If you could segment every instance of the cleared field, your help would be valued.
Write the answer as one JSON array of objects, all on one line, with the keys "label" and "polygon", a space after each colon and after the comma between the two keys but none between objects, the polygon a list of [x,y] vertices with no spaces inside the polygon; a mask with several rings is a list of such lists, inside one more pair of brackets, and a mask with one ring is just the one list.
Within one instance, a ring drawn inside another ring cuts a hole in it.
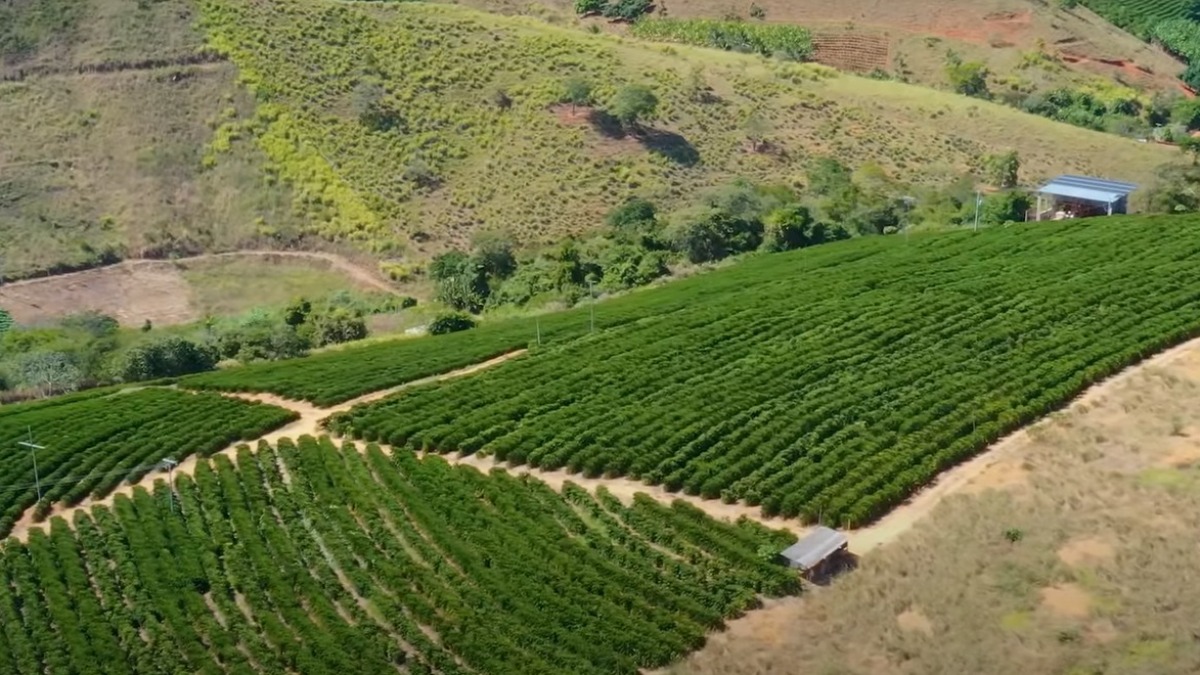
[{"label": "cleared field", "polygon": [[137,260],[79,272],[0,285],[0,303],[19,323],[37,325],[90,309],[115,317],[124,327],[140,327],[147,320],[157,327],[195,322],[207,316],[227,316],[258,308],[276,308],[301,297],[322,298],[340,290],[397,292],[375,274],[338,256],[316,253],[249,251],[166,261]]},{"label": "cleared field", "polygon": [[[1194,343],[1173,362],[1155,365],[1031,428],[1028,435],[1006,450],[1004,457],[895,543],[863,558],[858,569],[820,592],[777,603],[736,622],[686,662],[668,670],[673,675],[762,675],[792,671],[795,663],[810,664],[812,673],[917,675],[1058,673],[1070,675],[1191,675],[1200,667],[1200,644],[1193,633],[1200,622],[1200,589],[1185,580],[1200,576],[1195,534],[1200,525],[1200,344]],[[1019,532],[1019,541],[1009,542],[1004,532]]]},{"label": "cleared field", "polygon": [[[1069,127],[998,105],[908,85],[839,75],[821,67],[678,45],[659,45],[566,29],[533,20],[487,15],[455,7],[414,3],[237,2],[206,0],[204,19],[213,46],[228,55],[262,102],[255,119],[229,126],[243,139],[255,138],[281,179],[294,186],[298,206],[326,237],[351,240],[372,251],[386,251],[409,242],[411,255],[463,244],[482,227],[507,230],[524,244],[548,244],[597,227],[606,212],[633,195],[646,196],[668,209],[694,201],[697,193],[739,178],[794,184],[810,156],[829,153],[853,166],[875,161],[896,179],[920,184],[946,183],[976,168],[982,155],[1012,148],[1020,151],[1025,181],[1067,171],[1149,181],[1158,165],[1179,159],[1177,151]],[[593,82],[596,108],[607,107],[622,84],[645,83],[660,100],[658,112],[638,133],[623,132],[590,107],[571,115],[561,105],[563,81],[577,75]],[[753,113],[766,122],[777,156],[747,151],[745,124]]]},{"label": "cleared field", "polygon": [[15,673],[55,671],[112,674],[142,672],[246,673],[250,672],[349,673],[630,674],[674,660],[704,643],[705,633],[758,602],[757,596],[796,593],[797,576],[759,556],[759,548],[773,549],[790,538],[751,524],[720,524],[685,506],[665,507],[645,498],[627,508],[615,499],[568,487],[562,496],[538,481],[451,467],[438,459],[418,460],[406,454],[389,459],[375,447],[362,454],[308,438],[240,453],[236,466],[222,455],[179,481],[180,508],[170,512],[166,487],[119,498],[114,507],[76,518],[74,532],[63,523],[0,551],[0,669]]},{"label": "cleared field", "polygon": [[[238,440],[253,439],[298,417],[295,413],[272,406],[230,399],[209,393],[194,394],[162,389],[145,389],[128,392],[99,391],[37,403],[9,405],[0,410],[0,446],[6,449],[0,457],[0,536],[6,535],[26,510],[36,505],[35,519],[41,519],[57,503],[72,505],[89,496],[102,497],[124,482],[135,482],[153,470],[165,456],[181,460],[191,455],[209,455]],[[34,454],[16,444],[31,439],[45,448]],[[42,489],[42,501],[38,502],[34,462]]]},{"label": "cleared field", "polygon": [[[414,450],[492,454],[501,461],[600,475],[629,475],[674,490],[763,506],[764,512],[858,526],[880,516],[940,473],[1006,433],[1061,406],[1087,385],[1200,330],[1200,272],[1192,262],[1200,246],[1194,219],[1164,217],[1017,226],[984,232],[862,239],[763,258],[597,306],[598,320],[626,319],[612,328],[507,362],[473,377],[417,388],[337,415],[332,426],[338,432]],[[403,360],[401,343],[391,358]]]}]

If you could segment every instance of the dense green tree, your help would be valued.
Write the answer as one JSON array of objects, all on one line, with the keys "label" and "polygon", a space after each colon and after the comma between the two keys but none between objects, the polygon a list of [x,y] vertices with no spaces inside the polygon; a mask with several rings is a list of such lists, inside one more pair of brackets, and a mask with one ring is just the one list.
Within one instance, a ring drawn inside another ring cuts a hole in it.
[{"label": "dense green tree", "polygon": [[653,116],[657,110],[658,99],[650,88],[644,85],[636,84],[631,84],[623,87],[617,91],[609,111],[626,129],[637,129],[642,121]]},{"label": "dense green tree", "polygon": [[303,298],[299,298],[287,306],[284,310],[284,321],[287,325],[294,326],[298,326],[305,323],[308,319],[312,311],[312,306],[311,302]]},{"label": "dense green tree", "polygon": [[961,94],[973,97],[987,99],[991,97],[987,81],[990,72],[984,63],[976,61],[964,62],[956,56],[947,59],[945,69],[946,75],[954,91]]},{"label": "dense green tree", "polygon": [[495,280],[503,280],[512,274],[517,266],[513,241],[508,235],[497,232],[485,231],[474,235],[472,242],[474,252],[471,261],[482,273]]},{"label": "dense green tree", "polygon": [[1191,213],[1200,212],[1200,168],[1195,165],[1183,166],[1173,164],[1162,167],[1159,171],[1155,182],[1148,191],[1148,209],[1153,212],[1162,213]]},{"label": "dense green tree", "polygon": [[177,376],[210,370],[214,367],[219,357],[216,347],[197,344],[179,337],[172,336],[135,346],[127,351],[122,357],[119,369],[120,378],[125,381],[138,381]]},{"label": "dense green tree", "polygon": [[673,247],[693,263],[703,263],[722,259],[731,254],[755,249],[761,244],[763,228],[761,221],[740,219],[720,209],[705,206],[687,210],[676,215],[668,233]]},{"label": "dense green tree", "polygon": [[444,313],[437,316],[429,325],[428,332],[433,335],[441,335],[470,329],[475,327],[476,323],[470,316],[459,312],[453,313]]},{"label": "dense green tree", "polygon": [[603,13],[608,4],[607,0],[575,0],[574,6],[576,13],[582,15],[599,14]]},{"label": "dense green tree", "polygon": [[774,209],[763,218],[764,228],[762,250],[770,252],[780,252],[822,243],[825,238],[825,225],[816,222],[809,208],[800,204],[790,204]]},{"label": "dense green tree", "polygon": [[1193,165],[1200,163],[1200,137],[1188,135],[1183,138],[1179,141],[1179,147],[1183,152],[1191,155]]},{"label": "dense green tree", "polygon": [[1171,121],[1181,125],[1188,130],[1193,130],[1200,129],[1200,98],[1192,99],[1181,99],[1174,105],[1171,115]]},{"label": "dense green tree", "polygon": [[655,221],[657,214],[654,204],[649,201],[639,197],[635,197],[614,209],[606,216],[606,223],[609,227],[619,230],[630,230],[638,228],[646,224]]},{"label": "dense green tree", "polygon": [[1006,189],[1013,188],[1018,184],[1020,161],[1018,153],[1014,150],[1003,153],[986,155],[983,160],[986,177],[989,183],[993,186]]},{"label": "dense green tree", "polygon": [[347,309],[339,306],[310,316],[310,321],[312,329],[311,338],[313,345],[318,347],[364,339],[369,332],[363,318]]},{"label": "dense green tree", "polygon": [[469,261],[469,256],[464,252],[454,250],[435,256],[430,263],[428,270],[431,278],[436,281],[452,278],[461,274]]}]

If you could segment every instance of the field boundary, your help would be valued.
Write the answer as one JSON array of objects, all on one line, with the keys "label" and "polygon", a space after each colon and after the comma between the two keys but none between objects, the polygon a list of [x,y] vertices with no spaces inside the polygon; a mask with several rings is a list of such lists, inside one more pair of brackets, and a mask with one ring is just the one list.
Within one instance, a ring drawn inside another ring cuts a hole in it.
[{"label": "field boundary", "polygon": [[[1051,416],[1045,416],[1003,437],[969,460],[941,473],[936,479],[872,525],[848,531],[851,551],[862,555],[895,541],[929,514],[945,499],[960,492],[993,465],[1018,453],[1031,430],[1048,422]],[[628,502],[639,492],[666,504],[679,500],[695,506],[711,517],[730,521],[744,516],[768,527],[784,529],[802,537],[810,528],[798,520],[764,516],[759,507],[667,491],[660,485],[652,485],[628,478],[590,478],[562,470],[550,471],[526,465],[512,466],[488,456],[428,453],[416,453],[421,457],[433,454],[452,464],[472,466],[486,473],[496,468],[517,475],[529,475],[558,490],[568,481],[594,492],[602,486],[619,499]],[[336,405],[324,408],[271,394],[226,392],[225,396],[275,405],[300,414],[298,420],[256,439],[236,443],[204,459],[208,460],[219,454],[236,461],[236,449],[246,444],[254,451],[261,440],[273,444],[282,438],[328,435],[337,443],[351,445],[361,452],[373,444],[389,455],[395,450],[390,445],[351,440],[326,433],[323,424],[330,416],[422,384],[469,375],[525,354],[527,350],[519,350],[463,368],[370,393]],[[1190,352],[1200,350],[1199,336],[1141,360],[1090,386],[1052,415],[1092,405],[1118,386],[1146,370],[1168,366]],[[100,505],[111,506],[119,494],[130,495],[137,488],[151,489],[164,476],[149,474],[136,483],[122,485],[102,499],[88,499],[73,507],[55,507],[42,522],[32,522],[33,508],[28,510],[9,535],[24,543],[33,529],[48,531],[51,519],[60,515],[71,527],[74,514]],[[191,475],[201,458],[194,454],[175,468],[178,473]]]}]

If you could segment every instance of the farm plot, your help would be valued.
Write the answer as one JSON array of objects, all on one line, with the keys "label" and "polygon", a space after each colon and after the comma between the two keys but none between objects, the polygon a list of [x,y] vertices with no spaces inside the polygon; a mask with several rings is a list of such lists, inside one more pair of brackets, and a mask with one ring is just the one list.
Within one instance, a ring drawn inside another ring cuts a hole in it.
[{"label": "farm plot", "polygon": [[73,530],[57,519],[49,531],[0,550],[0,671],[17,673],[66,672],[119,674],[137,672],[244,673],[462,673],[534,675],[628,673],[673,661],[705,642],[705,632],[757,602],[757,596],[796,593],[798,576],[758,555],[792,539],[755,524],[714,522],[688,506],[666,507],[646,498],[626,507],[611,496],[568,486],[561,495],[539,481],[451,466],[436,457],[421,461],[405,453],[390,459],[373,446],[364,454],[307,437],[252,452],[244,447],[235,464],[222,454],[179,480],[179,509],[169,510],[165,483],[77,517]]},{"label": "farm plot", "polygon": [[414,450],[492,454],[501,461],[601,475],[627,475],[691,494],[763,506],[764,512],[859,526],[885,513],[941,471],[971,456],[1002,435],[1055,409],[1087,386],[1136,360],[1195,334],[1200,327],[1200,239],[1194,218],[1126,218],[899,238],[869,238],[752,260],[729,269],[676,283],[661,292],[678,302],[671,311],[652,312],[669,304],[652,292],[629,296],[619,308],[646,302],[644,319],[461,379],[418,388],[333,417],[332,428],[343,433]]},{"label": "farm plot", "polygon": [[[106,395],[81,395],[39,403],[8,406],[0,412],[0,526],[0,536],[8,533],[27,508],[38,504],[37,518],[45,515],[54,503],[77,504],[89,495],[102,498],[123,482],[137,480],[151,471],[166,456],[180,460],[192,454],[208,455],[240,439],[252,439],[295,419],[297,414],[273,406],[234,400],[210,393],[194,394],[161,389],[146,389]],[[17,444],[30,438],[43,447],[34,454]],[[40,504],[37,497],[37,482],[43,490]],[[35,482],[34,460],[39,480]]]}]

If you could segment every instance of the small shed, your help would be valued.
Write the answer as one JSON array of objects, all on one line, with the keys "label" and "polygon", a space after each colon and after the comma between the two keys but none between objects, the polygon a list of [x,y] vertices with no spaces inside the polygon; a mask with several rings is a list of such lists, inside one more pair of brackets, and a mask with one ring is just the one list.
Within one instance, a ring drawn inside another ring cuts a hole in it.
[{"label": "small shed", "polygon": [[824,526],[817,526],[799,541],[781,552],[780,556],[789,567],[799,569],[808,576],[820,573],[827,562],[848,548],[848,538],[846,534]]},{"label": "small shed", "polygon": [[1037,191],[1037,220],[1058,220],[1070,218],[1123,214],[1128,211],[1128,196],[1139,187],[1133,183],[1072,175],[1063,175],[1048,182]]}]

